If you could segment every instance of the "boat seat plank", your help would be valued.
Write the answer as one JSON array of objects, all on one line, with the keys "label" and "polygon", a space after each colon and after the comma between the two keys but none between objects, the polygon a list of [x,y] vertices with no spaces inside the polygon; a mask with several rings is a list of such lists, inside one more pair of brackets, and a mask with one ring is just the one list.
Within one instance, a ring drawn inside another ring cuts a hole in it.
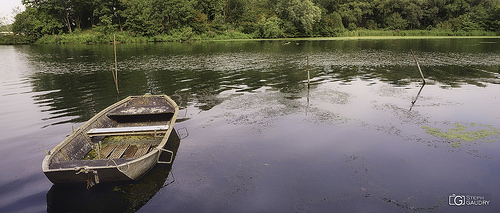
[{"label": "boat seat plank", "polygon": [[138,149],[139,148],[135,145],[131,145],[123,155],[122,158],[133,158]]},{"label": "boat seat plank", "polygon": [[151,144],[147,143],[143,144],[141,144],[138,149],[134,156],[134,158],[138,158],[146,154],[149,150],[151,146]]},{"label": "boat seat plank", "polygon": [[121,157],[130,145],[131,144],[120,144],[111,154],[108,158],[109,159],[117,159]]},{"label": "boat seat plank", "polygon": [[141,126],[125,127],[103,128],[96,128],[90,129],[87,133],[87,135],[91,137],[96,136],[122,135],[137,134],[159,133],[167,131],[169,127],[169,125],[159,125],[155,126]]},{"label": "boat seat plank", "polygon": [[101,151],[100,149],[100,154],[102,159],[106,159],[114,150],[118,145],[116,144],[112,144],[105,146]]}]

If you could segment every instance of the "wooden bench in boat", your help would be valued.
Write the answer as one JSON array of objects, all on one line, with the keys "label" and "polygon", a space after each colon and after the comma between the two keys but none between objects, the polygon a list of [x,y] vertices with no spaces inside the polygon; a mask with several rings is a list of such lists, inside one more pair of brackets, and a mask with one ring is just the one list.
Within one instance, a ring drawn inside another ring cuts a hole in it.
[{"label": "wooden bench in boat", "polygon": [[[111,144],[104,147],[101,151],[101,159],[87,160],[73,160],[58,162],[51,163],[50,168],[55,169],[68,168],[81,167],[82,165],[89,166],[107,166],[125,163],[133,159],[141,157],[148,153],[152,145],[151,143],[144,143],[139,145],[121,144]],[[113,164],[111,160],[114,160]]]},{"label": "wooden bench in boat", "polygon": [[[136,158],[142,157],[143,155],[147,154],[150,149],[152,145],[151,143],[144,143],[136,145],[125,144],[111,144],[106,146],[100,151],[101,155],[101,159],[87,160],[73,160],[58,162],[54,162],[50,164],[50,168],[52,169],[71,168],[84,166],[108,166],[118,164],[122,164],[127,162]],[[114,162],[110,161],[113,160]]]},{"label": "wooden bench in boat", "polygon": [[131,145],[129,144],[122,144],[118,145],[108,158],[111,159],[116,159],[121,158],[121,157],[129,147]]},{"label": "wooden bench in boat", "polygon": [[104,147],[100,152],[101,157],[104,159],[108,158],[108,157],[114,150],[118,145],[116,144],[111,144],[109,145]]},{"label": "wooden bench in boat", "polygon": [[148,143],[146,144],[142,144],[134,154],[134,158],[138,158],[146,154],[149,150],[151,146],[152,145]]},{"label": "wooden bench in boat", "polygon": [[138,158],[144,155],[148,152],[152,145],[151,143],[143,143],[139,145],[132,145],[124,143],[124,144],[117,145],[119,144],[111,144],[104,147],[100,152],[100,157],[103,159],[108,159],[129,158]]},{"label": "wooden bench in boat", "polygon": [[122,158],[133,158],[138,149],[136,145],[130,145],[129,147],[123,155]]},{"label": "wooden bench in boat", "polygon": [[156,126],[141,126],[125,127],[103,128],[94,128],[88,131],[87,134],[89,137],[100,136],[127,135],[140,134],[144,134],[163,133],[167,131],[169,127],[169,125],[160,125]]}]

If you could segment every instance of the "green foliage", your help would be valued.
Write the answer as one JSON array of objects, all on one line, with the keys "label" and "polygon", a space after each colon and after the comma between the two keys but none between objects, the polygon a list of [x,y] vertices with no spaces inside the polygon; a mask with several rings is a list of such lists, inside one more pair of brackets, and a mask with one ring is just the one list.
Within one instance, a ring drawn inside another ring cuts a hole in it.
[{"label": "green foliage", "polygon": [[492,11],[488,17],[486,21],[487,25],[487,30],[499,32],[500,30],[500,4],[498,4]]},{"label": "green foliage", "polygon": [[315,25],[317,35],[329,37],[330,36],[337,36],[345,30],[344,26],[342,22],[342,19],[341,15],[337,12],[333,12],[333,13],[323,16],[321,20]]},{"label": "green foliage", "polygon": [[12,31],[16,34],[21,34],[27,37],[29,40],[34,41],[39,38],[46,34],[56,34],[62,32],[63,24],[59,20],[52,15],[48,13],[43,11],[37,10],[35,8],[27,7],[26,10],[16,15],[14,23],[12,25]]},{"label": "green foliage", "polygon": [[42,14],[47,14],[57,19],[59,23],[65,26],[68,32],[72,33],[72,24],[71,13],[75,13],[74,9],[80,9],[78,4],[82,1],[74,1],[48,0],[41,1],[39,0],[23,0],[23,4],[27,7],[34,9],[37,13]]},{"label": "green foliage", "polygon": [[311,34],[313,30],[313,26],[315,22],[319,21],[321,17],[321,11],[318,7],[314,5],[314,3],[309,0],[280,0],[277,4],[277,11],[280,16],[282,20],[285,20],[293,24],[295,28],[297,28],[301,33]]},{"label": "green foliage", "polygon": [[[102,33],[94,30],[82,30],[84,31],[75,30],[75,32],[71,34],[51,35],[46,35],[41,38],[37,40],[37,43],[44,44],[82,44],[111,43],[113,42],[113,34],[107,35]],[[117,43],[142,43],[151,41],[151,39],[147,37],[140,36],[130,32],[123,31],[115,33]]]},{"label": "green foliage", "polygon": [[250,39],[255,38],[251,35],[236,31],[226,31],[218,34],[213,33],[215,32],[210,33],[206,33],[199,35],[195,35],[190,39],[195,40],[224,40],[243,39]]},{"label": "green foliage", "polygon": [[373,14],[373,10],[372,7],[374,6],[367,1],[347,1],[347,3],[340,4],[339,7],[339,12],[342,17],[343,23],[344,21],[344,26],[347,26],[349,30],[355,30],[358,26],[362,26],[367,17]]},{"label": "green foliage", "polygon": [[172,37],[173,41],[186,41],[190,40],[193,35],[193,31],[191,27],[183,27],[179,29],[176,29],[172,30],[170,34]]},{"label": "green foliage", "polygon": [[100,24],[99,22],[98,26],[93,26],[93,28],[97,31],[107,35],[108,34],[110,34],[115,31],[116,25],[115,26],[112,22],[112,17],[108,15],[104,15],[100,17],[99,16]]},{"label": "green foliage", "polygon": [[[423,2],[425,1],[410,1],[410,2],[404,5],[401,13],[405,16],[404,20],[406,21],[402,21],[400,20],[394,24],[399,25],[400,29],[404,29],[408,26],[404,26],[404,23],[409,24],[411,30],[412,29],[418,27],[421,25],[421,19],[423,22],[424,13],[423,6]],[[396,26],[392,26],[393,28],[397,28]]]},{"label": "green foliage", "polygon": [[332,14],[331,12],[329,19],[330,17],[331,23],[331,28],[336,29],[344,29],[344,26],[342,22],[342,18],[340,14],[337,12],[333,12]]},{"label": "green foliage", "polygon": [[277,38],[282,37],[284,36],[284,32],[282,28],[280,27],[282,20],[276,17],[270,17],[272,18],[268,18],[262,27],[262,35],[260,35],[264,38]]},{"label": "green foliage", "polygon": [[12,25],[8,24],[8,20],[7,17],[0,17],[0,32],[11,32],[11,26]]},{"label": "green foliage", "polygon": [[152,1],[136,0],[122,0],[122,4],[127,8],[120,14],[127,20],[123,26],[129,31],[131,31],[139,35],[153,36],[161,32],[160,21],[156,18],[153,6]]},{"label": "green foliage", "polygon": [[31,41],[25,36],[15,35],[9,34],[11,35],[0,35],[0,45],[4,45],[21,44],[29,44]]},{"label": "green foliage", "polygon": [[407,20],[403,19],[401,15],[397,12],[395,12],[387,17],[385,21],[385,26],[389,29],[407,29],[405,28],[409,25],[408,24]]},{"label": "green foliage", "polygon": [[[92,42],[107,42],[111,34],[125,31],[128,42],[136,38],[142,42],[146,36],[148,41],[180,41],[206,39],[259,38],[271,38],[309,36],[335,36],[375,34],[408,35],[413,34],[461,35],[500,34],[500,0],[323,0],[70,0],[23,0],[26,10],[17,16],[12,28],[17,33],[24,34],[32,41],[44,37],[45,41],[66,42],[63,33],[76,33],[77,40]],[[80,34],[82,30],[92,29],[93,34]],[[417,30],[415,33],[406,30]],[[374,31],[369,33],[365,29]]]},{"label": "green foliage", "polygon": [[162,32],[167,32],[176,29],[187,27],[192,27],[189,25],[193,24],[194,19],[196,12],[193,5],[196,1],[188,0],[153,0],[153,5],[155,12],[155,17],[153,17],[157,23],[161,24]]},{"label": "green foliage", "polygon": [[343,31],[339,32],[336,36],[341,37],[356,37],[377,36],[496,36],[496,32],[476,31],[467,32],[463,31],[455,31],[439,29],[435,29],[433,30],[365,30]]}]

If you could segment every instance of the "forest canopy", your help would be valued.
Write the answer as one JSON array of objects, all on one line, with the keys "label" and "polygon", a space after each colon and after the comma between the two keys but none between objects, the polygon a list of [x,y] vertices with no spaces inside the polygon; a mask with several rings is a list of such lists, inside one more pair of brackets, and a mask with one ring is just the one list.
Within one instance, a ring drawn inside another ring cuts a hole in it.
[{"label": "forest canopy", "polygon": [[88,29],[107,35],[117,31],[127,32],[131,35],[153,37],[158,35],[179,34],[188,37],[192,35],[214,36],[221,33],[240,33],[249,35],[253,38],[268,38],[314,36],[336,36],[342,32],[361,29],[376,30],[438,30],[461,31],[483,31],[498,32],[500,28],[500,0],[21,0],[27,9],[16,15],[12,28],[14,33],[25,35],[35,40],[45,35],[72,33]]}]

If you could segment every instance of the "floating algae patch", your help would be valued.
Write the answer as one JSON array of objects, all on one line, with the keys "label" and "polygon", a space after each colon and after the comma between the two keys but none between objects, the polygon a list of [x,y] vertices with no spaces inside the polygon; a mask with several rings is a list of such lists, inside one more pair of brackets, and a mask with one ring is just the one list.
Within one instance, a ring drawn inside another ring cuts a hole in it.
[{"label": "floating algae patch", "polygon": [[[473,123],[469,125],[465,125],[458,123],[454,123],[451,128],[445,131],[441,130],[440,128],[422,127],[429,134],[438,137],[445,138],[458,141],[464,141],[469,142],[481,139],[482,142],[494,142],[493,138],[500,134],[500,130],[495,128],[490,125],[485,125]],[[460,146],[460,143],[453,143],[452,146],[456,147]]]}]

